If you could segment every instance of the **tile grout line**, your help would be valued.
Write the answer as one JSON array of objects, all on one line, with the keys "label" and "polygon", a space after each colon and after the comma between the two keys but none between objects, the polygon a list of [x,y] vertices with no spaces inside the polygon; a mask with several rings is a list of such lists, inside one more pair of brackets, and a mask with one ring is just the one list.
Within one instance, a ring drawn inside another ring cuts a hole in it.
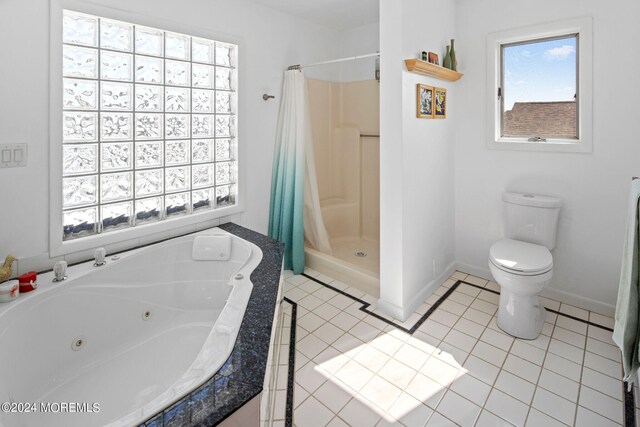
[{"label": "tile grout line", "polygon": [[[474,302],[483,290],[487,291],[494,294],[499,295],[500,292],[481,286],[464,281],[466,280],[456,278],[456,282],[450,287],[436,301],[416,322],[412,327],[408,329],[369,310],[368,308],[371,304],[342,290],[323,282],[316,278],[304,273],[301,274],[301,275],[344,296],[362,304],[362,305],[359,309],[365,313],[380,320],[393,327],[411,335],[425,322],[428,318],[457,288],[461,283],[479,289],[480,293],[474,298]],[[627,392],[627,383],[623,381],[624,387],[623,405],[624,417],[623,423],[625,427],[635,427],[635,402],[633,390]],[[546,359],[556,325],[558,316],[561,316],[575,320],[585,324],[600,328],[612,332],[611,328],[586,320],[562,312],[545,307],[546,310],[557,315],[553,324],[553,328],[549,337],[549,342],[546,347],[545,356],[542,363],[543,365]],[[583,363],[581,366],[581,379],[584,368],[584,359],[586,355],[586,341],[588,337],[588,329],[585,335],[585,348],[583,354]],[[576,403],[576,414],[574,414],[574,425],[577,415],[577,410],[579,406],[579,400],[580,390],[582,383],[580,382],[578,395]],[[537,390],[538,384],[544,368],[541,364],[539,373],[535,386]],[[527,420],[533,406],[533,400],[535,397],[535,388],[534,390],[534,395],[528,409],[526,418]],[[510,352],[509,350],[500,368],[500,373],[503,369],[503,367]],[[466,362],[477,344],[477,342],[476,343],[465,359]],[[484,407],[487,401],[485,401],[481,408],[481,412],[486,409]],[[488,323],[483,331],[483,334],[489,328],[489,324]],[[497,380],[497,376],[496,379],[491,386],[492,391]],[[449,345],[453,345],[444,341],[444,338],[439,341]],[[509,348],[511,349],[515,343],[516,337]],[[455,324],[450,327],[448,332],[454,328]],[[458,318],[458,322],[464,313],[464,311]],[[466,312],[470,306],[470,304],[465,311]],[[480,336],[477,341],[481,341]],[[495,312],[492,318],[496,316]],[[628,402],[632,402],[634,404],[629,404]],[[447,390],[451,390],[448,386]]]}]

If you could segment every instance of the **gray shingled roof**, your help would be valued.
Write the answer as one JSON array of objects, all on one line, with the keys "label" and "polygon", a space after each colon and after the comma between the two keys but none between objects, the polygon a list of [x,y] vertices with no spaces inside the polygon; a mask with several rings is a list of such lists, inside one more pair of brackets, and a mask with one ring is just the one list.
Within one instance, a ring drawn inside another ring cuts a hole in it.
[{"label": "gray shingled roof", "polygon": [[530,137],[534,136],[547,137],[563,137],[576,138],[576,101],[563,101],[561,102],[516,102],[511,110],[505,112],[504,117],[503,136],[525,136]]}]

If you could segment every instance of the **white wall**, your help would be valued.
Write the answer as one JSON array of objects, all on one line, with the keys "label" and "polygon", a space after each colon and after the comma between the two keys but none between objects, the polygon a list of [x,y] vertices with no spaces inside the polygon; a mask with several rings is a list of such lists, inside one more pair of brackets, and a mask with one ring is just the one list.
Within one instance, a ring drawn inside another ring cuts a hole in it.
[{"label": "white wall", "polygon": [[[505,0],[457,0],[457,48],[459,65],[465,75],[457,86],[457,92],[465,101],[458,104],[455,160],[456,206],[456,258],[461,269],[488,276],[487,259],[489,246],[503,236],[501,192],[506,190],[546,194],[561,197],[564,203],[560,217],[557,246],[554,252],[554,275],[546,295],[593,310],[611,314],[616,300],[630,178],[640,174],[640,124],[637,101],[640,97],[640,81],[633,75],[640,67],[640,57],[637,53],[637,42],[640,38],[640,28],[636,22],[640,12],[640,3],[635,0],[621,0],[613,3],[594,0],[543,0],[520,2]],[[485,42],[487,33],[582,16],[593,16],[593,137],[593,153],[585,154],[487,150],[486,145],[486,53]]]},{"label": "white wall", "polygon": [[[408,72],[404,66],[404,59],[417,57],[422,50],[443,52],[448,40],[455,37],[455,10],[453,2],[440,2],[432,0],[405,0],[401,2],[381,1],[381,155],[381,289],[380,308],[397,317],[405,318],[439,285],[452,269],[454,258],[454,174],[454,131],[459,108],[456,104],[456,85],[444,81]],[[447,88],[449,107],[446,119],[416,119],[416,87],[417,83]],[[427,19],[434,14],[437,10],[437,19]]]},{"label": "white wall", "polygon": [[[283,72],[286,66],[297,63],[312,62],[335,55],[335,41],[333,32],[311,23],[244,0],[192,0],[180,2],[169,0],[101,0],[93,3],[120,9],[162,21],[193,25],[244,39],[244,78],[240,82],[239,116],[240,122],[239,132],[246,156],[240,159],[246,172],[244,182],[246,209],[240,220],[242,224],[261,232],[266,232],[268,223],[271,167]],[[0,7],[0,55],[2,59],[0,74],[0,143],[28,143],[29,156],[27,168],[0,169],[0,258],[12,252],[26,261],[19,268],[42,268],[25,259],[32,257],[47,261],[48,245],[48,179],[48,150],[49,2],[45,0],[1,0]],[[276,100],[262,101],[262,93],[276,94]]]},{"label": "white wall", "polygon": [[[379,23],[377,22],[344,31],[340,34],[340,41],[338,47],[338,53],[337,57],[344,57],[374,53],[379,51],[380,31]],[[349,82],[375,79],[375,65],[376,57],[371,57],[341,64],[339,71],[339,82]]]}]

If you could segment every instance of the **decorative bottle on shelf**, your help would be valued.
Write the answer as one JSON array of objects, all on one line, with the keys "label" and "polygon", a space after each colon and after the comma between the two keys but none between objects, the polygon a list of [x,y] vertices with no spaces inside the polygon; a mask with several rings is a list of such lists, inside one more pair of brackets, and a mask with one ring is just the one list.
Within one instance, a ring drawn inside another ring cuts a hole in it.
[{"label": "decorative bottle on shelf", "polygon": [[450,47],[448,44],[446,48],[446,53],[443,60],[443,67],[449,69],[451,69],[452,64],[451,59]]},{"label": "decorative bottle on shelf", "polygon": [[450,69],[454,71],[457,71],[457,65],[458,65],[455,51],[454,46],[455,39],[451,39],[450,56],[451,65]]}]

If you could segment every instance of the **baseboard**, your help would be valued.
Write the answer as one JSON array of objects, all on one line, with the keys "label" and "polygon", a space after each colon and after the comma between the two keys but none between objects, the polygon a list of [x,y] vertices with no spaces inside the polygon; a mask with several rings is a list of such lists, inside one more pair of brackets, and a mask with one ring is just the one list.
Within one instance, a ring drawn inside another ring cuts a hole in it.
[{"label": "baseboard", "polygon": [[[561,290],[552,287],[548,287],[539,295],[548,298],[584,309],[612,317],[615,312],[615,306],[572,293]],[[488,268],[483,268],[459,262],[456,265],[456,269],[464,273],[473,275],[488,280],[494,280]]]},{"label": "baseboard", "polygon": [[547,287],[540,295],[544,297],[552,299],[587,310],[591,311],[611,317],[614,317],[615,313],[615,306],[598,301],[582,296],[557,289]]},{"label": "baseboard", "polygon": [[486,280],[493,280],[493,278],[488,267],[484,267],[484,268],[458,262],[455,262],[456,270],[457,270],[467,274],[470,274],[474,276],[482,278]]},{"label": "baseboard", "polygon": [[456,264],[452,262],[445,269],[437,278],[430,282],[408,303],[401,307],[381,299],[378,300],[378,307],[382,312],[404,322],[412,313],[437,289],[448,279],[455,270]]}]

